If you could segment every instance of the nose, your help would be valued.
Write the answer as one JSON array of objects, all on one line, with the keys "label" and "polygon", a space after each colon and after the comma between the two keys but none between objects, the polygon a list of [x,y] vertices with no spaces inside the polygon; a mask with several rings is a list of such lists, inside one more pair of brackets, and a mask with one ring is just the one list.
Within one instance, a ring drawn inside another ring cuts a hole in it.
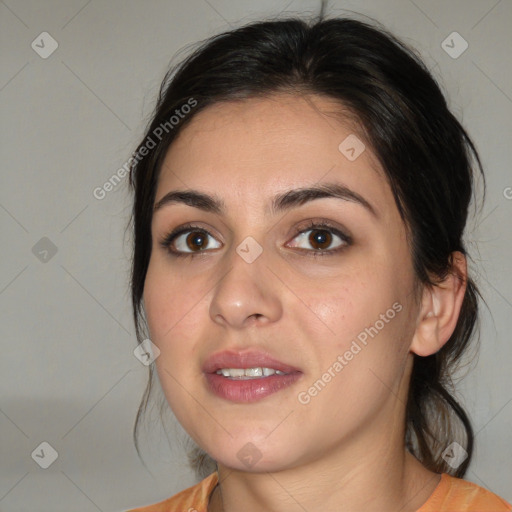
[{"label": "nose", "polygon": [[250,325],[262,325],[277,321],[282,315],[282,302],[279,295],[283,291],[281,286],[267,266],[265,251],[254,261],[250,263],[242,258],[233,248],[232,253],[227,261],[226,270],[222,272],[223,276],[217,284],[214,290],[214,294],[210,306],[210,315],[213,321],[217,324],[239,330]]}]

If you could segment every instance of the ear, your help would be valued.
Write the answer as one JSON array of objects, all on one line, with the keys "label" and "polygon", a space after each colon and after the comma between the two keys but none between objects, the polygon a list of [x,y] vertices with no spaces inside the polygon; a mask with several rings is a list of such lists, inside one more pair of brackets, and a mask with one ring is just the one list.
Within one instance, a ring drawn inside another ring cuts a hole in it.
[{"label": "ear", "polygon": [[431,286],[424,286],[421,309],[417,321],[417,325],[410,348],[410,351],[419,356],[429,356],[440,350],[449,339],[455,329],[459,316],[466,288],[467,276],[467,264],[465,256],[461,252],[457,251],[452,253],[451,258],[452,270],[442,282]]}]

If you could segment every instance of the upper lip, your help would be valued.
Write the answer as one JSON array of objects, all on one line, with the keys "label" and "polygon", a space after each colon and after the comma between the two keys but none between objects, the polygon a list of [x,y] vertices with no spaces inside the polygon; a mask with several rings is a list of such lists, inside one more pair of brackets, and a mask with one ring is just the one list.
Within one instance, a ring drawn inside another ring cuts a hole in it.
[{"label": "upper lip", "polygon": [[204,373],[214,373],[220,369],[225,368],[235,368],[242,369],[262,367],[263,368],[271,368],[286,373],[299,372],[297,368],[280,361],[263,352],[254,350],[242,351],[227,350],[221,352],[215,353],[206,360],[202,368]]}]

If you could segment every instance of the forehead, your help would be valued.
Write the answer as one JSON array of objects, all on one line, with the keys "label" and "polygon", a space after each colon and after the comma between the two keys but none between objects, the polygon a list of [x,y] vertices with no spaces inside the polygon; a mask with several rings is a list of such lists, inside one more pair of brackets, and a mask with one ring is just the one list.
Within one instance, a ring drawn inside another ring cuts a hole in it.
[{"label": "forehead", "polygon": [[377,159],[363,138],[354,117],[337,101],[319,96],[300,96],[288,94],[278,94],[268,97],[215,104],[198,113],[180,133],[167,152],[159,178],[156,201],[171,189],[193,188],[225,198],[227,202],[236,202],[241,206],[247,202],[267,201],[268,196],[296,187],[329,182],[338,182],[362,194],[374,204],[393,199],[383,171]]}]

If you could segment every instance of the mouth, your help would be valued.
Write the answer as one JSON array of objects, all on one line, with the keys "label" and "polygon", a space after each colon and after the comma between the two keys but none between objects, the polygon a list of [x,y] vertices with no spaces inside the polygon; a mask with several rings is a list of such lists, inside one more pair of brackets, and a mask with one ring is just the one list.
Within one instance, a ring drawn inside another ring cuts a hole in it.
[{"label": "mouth", "polygon": [[235,380],[247,380],[263,378],[268,377],[274,375],[289,375],[286,373],[272,368],[262,367],[254,367],[245,369],[223,368],[216,371],[215,373],[224,377]]},{"label": "mouth", "polygon": [[206,384],[209,391],[218,397],[231,402],[242,403],[255,402],[284,389],[295,383],[303,374],[300,370],[288,364],[282,362],[265,353],[252,351],[246,352],[224,351],[210,357],[202,367],[206,378]]}]

